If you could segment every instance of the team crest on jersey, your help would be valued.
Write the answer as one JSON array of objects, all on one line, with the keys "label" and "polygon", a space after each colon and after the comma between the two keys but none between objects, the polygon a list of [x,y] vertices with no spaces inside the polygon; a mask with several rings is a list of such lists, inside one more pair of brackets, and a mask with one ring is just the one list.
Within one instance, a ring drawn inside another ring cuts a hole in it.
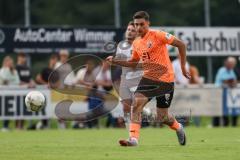
[{"label": "team crest on jersey", "polygon": [[168,33],[167,33],[165,37],[167,40],[171,40],[170,39],[172,35]]},{"label": "team crest on jersey", "polygon": [[147,47],[150,48],[152,47],[152,42],[150,41],[147,42]]}]

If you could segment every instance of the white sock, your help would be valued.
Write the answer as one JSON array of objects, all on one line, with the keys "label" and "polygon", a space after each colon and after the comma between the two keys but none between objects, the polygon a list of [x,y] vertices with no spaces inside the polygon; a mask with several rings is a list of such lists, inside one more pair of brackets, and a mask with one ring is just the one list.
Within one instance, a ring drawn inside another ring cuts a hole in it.
[{"label": "white sock", "polygon": [[129,131],[130,117],[130,113],[126,113],[125,115],[124,113],[124,118],[125,124],[127,131]]},{"label": "white sock", "polygon": [[138,139],[133,137],[130,137],[129,140],[132,144],[138,145]]}]

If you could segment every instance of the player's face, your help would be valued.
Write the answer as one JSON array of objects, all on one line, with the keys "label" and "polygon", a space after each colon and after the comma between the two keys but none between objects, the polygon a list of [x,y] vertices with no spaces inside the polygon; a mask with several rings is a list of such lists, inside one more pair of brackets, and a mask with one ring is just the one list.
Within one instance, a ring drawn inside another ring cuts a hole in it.
[{"label": "player's face", "polygon": [[134,19],[134,22],[135,28],[139,36],[142,36],[146,34],[149,28],[149,21],[148,21],[143,18],[139,19]]},{"label": "player's face", "polygon": [[127,28],[126,33],[126,39],[130,40],[134,40],[137,34],[135,27],[133,25],[129,25]]}]

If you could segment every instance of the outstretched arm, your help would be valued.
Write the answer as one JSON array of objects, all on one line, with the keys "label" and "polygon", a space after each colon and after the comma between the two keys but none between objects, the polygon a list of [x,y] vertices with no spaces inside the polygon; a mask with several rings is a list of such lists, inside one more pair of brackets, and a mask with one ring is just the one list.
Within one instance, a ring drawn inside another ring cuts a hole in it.
[{"label": "outstretched arm", "polygon": [[186,66],[186,47],[183,41],[180,40],[176,38],[174,38],[173,43],[172,41],[171,45],[177,47],[179,52],[181,65],[182,73],[186,78],[190,79],[190,75],[187,70],[185,66]]},{"label": "outstretched arm", "polygon": [[135,68],[137,66],[138,62],[138,61],[133,59],[126,61],[127,60],[123,60],[116,58],[112,57],[114,56],[110,56],[105,59],[110,63],[114,65],[119,65],[125,67]]}]

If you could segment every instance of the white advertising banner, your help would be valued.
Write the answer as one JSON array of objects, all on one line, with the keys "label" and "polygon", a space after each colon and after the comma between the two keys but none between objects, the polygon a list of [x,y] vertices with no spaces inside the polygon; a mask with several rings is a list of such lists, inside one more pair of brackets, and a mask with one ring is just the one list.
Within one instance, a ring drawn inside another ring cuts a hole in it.
[{"label": "white advertising banner", "polygon": [[[196,116],[220,116],[223,114],[222,103],[222,98],[223,90],[220,88],[176,88],[174,92],[174,96],[172,101],[171,106],[169,109],[170,113],[174,115],[175,116],[189,116],[187,117]],[[152,111],[155,112],[156,108],[156,103],[155,98],[148,103],[146,107],[150,107]]]},{"label": "white advertising banner", "polygon": [[170,110],[174,115],[195,116],[219,116],[223,114],[222,105],[222,96],[223,90],[220,88],[184,88],[179,89],[181,88],[175,90],[175,93]]},{"label": "white advertising banner", "polygon": [[50,90],[46,89],[38,89],[38,91],[42,92],[44,95],[46,99],[46,107],[40,111],[38,112],[30,112],[26,110],[24,99],[28,92],[33,91],[30,89],[1,89],[0,96],[0,120],[7,119],[41,119],[48,118],[52,117],[53,113],[53,109],[51,106],[51,97]]},{"label": "white advertising banner", "polygon": [[225,99],[223,107],[224,115],[239,115],[240,113],[240,88],[227,88],[225,89],[224,90],[224,99]]},{"label": "white advertising banner", "polygon": [[[170,108],[170,112],[177,116],[219,116],[223,115],[223,106],[226,106],[225,108],[235,108],[240,106],[239,100],[239,96],[240,92],[239,89],[228,91],[226,96],[227,102],[223,99],[223,88],[213,88],[191,87],[189,88],[176,88],[175,91],[173,100]],[[38,112],[27,112],[24,102],[25,95],[32,89],[1,89],[0,96],[0,120],[7,119],[37,119],[52,118],[56,118],[54,111],[56,104],[63,100],[54,98],[52,91],[46,88],[47,89],[36,89],[45,95],[46,99],[46,107],[42,110]],[[86,101],[81,100],[77,100],[73,102],[70,108],[70,112],[76,114],[88,111],[88,106]],[[122,116],[123,115],[121,102],[116,107],[112,112],[114,117]],[[150,108],[154,112],[156,108],[156,103],[155,98],[145,106]],[[223,103],[223,102],[227,104],[225,105]]]},{"label": "white advertising banner", "polygon": [[227,97],[226,101],[227,99],[226,103],[228,108],[240,108],[240,89],[238,88],[233,88],[235,89],[230,89],[226,90],[227,92]]},{"label": "white advertising banner", "polygon": [[[240,54],[240,27],[236,28],[224,27],[162,27],[164,28],[157,27],[153,27],[153,29],[157,29],[164,30],[174,35],[180,39],[184,41],[187,47],[187,55],[194,56],[225,56],[234,55],[239,56]],[[174,54],[176,50],[172,48],[170,48],[170,54]]]}]

